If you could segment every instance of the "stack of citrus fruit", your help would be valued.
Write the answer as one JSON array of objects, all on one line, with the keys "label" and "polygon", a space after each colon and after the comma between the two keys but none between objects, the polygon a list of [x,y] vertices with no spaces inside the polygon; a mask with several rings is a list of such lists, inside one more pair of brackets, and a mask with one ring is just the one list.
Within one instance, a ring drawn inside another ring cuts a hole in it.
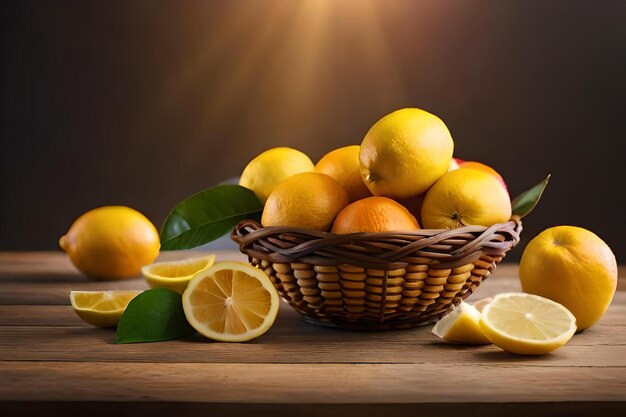
[{"label": "stack of citrus fruit", "polygon": [[511,202],[504,180],[496,171],[484,164],[452,158],[454,145],[449,131],[443,121],[436,116],[420,109],[406,108],[392,113],[382,118],[371,127],[360,144],[335,149],[323,156],[315,166],[302,152],[288,148],[275,148],[264,152],[252,160],[242,172],[240,184],[252,190],[264,204],[262,226],[288,226],[340,233],[365,232],[409,231],[421,228],[448,229],[471,225],[489,226],[508,221],[511,216]]}]

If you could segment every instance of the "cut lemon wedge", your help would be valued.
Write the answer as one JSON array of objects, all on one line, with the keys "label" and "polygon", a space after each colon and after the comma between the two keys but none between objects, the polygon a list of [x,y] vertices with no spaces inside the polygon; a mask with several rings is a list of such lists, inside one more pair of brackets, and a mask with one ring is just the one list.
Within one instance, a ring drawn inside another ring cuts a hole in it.
[{"label": "cut lemon wedge", "polygon": [[468,344],[489,344],[492,342],[485,337],[479,323],[481,315],[475,307],[464,302],[461,302],[435,324],[432,330],[432,333],[445,340],[457,343]]},{"label": "cut lemon wedge", "polygon": [[206,256],[187,259],[179,261],[161,262],[142,267],[142,273],[151,288],[167,288],[182,294],[190,281],[197,273],[205,270],[212,266],[215,260],[215,255],[211,254]]},{"label": "cut lemon wedge", "polygon": [[82,320],[89,324],[99,327],[112,327],[117,326],[124,311],[131,300],[142,292],[138,290],[136,291],[70,291],[70,302],[76,313]]},{"label": "cut lemon wedge", "polygon": [[563,306],[551,300],[539,296],[522,293],[506,293],[495,296],[489,304],[483,309],[480,325],[486,336],[495,344],[504,350],[514,353],[526,355],[539,355],[547,353],[563,345],[569,341],[576,331],[576,320],[572,313]]},{"label": "cut lemon wedge", "polygon": [[183,295],[183,307],[187,320],[198,332],[211,339],[228,342],[241,342],[250,340],[262,335],[271,327],[276,317],[279,306],[279,297],[270,279],[265,272],[249,265],[237,262],[219,262],[208,269],[199,273],[192,279]]}]

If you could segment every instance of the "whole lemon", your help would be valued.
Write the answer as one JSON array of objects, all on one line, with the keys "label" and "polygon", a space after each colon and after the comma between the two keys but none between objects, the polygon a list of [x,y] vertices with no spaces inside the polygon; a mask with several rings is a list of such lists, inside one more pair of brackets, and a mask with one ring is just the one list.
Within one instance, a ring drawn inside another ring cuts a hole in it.
[{"label": "whole lemon", "polygon": [[461,168],[447,173],[426,192],[421,211],[421,218],[424,228],[435,229],[451,229],[471,225],[490,226],[494,224],[508,221],[512,214],[511,204],[508,193],[495,177],[485,172],[473,169],[465,169]]},{"label": "whole lemon", "polygon": [[545,230],[531,240],[524,250],[520,263],[519,274],[523,291],[549,298],[567,307],[576,317],[577,327],[579,331],[590,327],[603,316],[615,293],[617,284],[617,265],[615,256],[607,244],[593,232],[579,227],[569,226],[557,226]]},{"label": "whole lemon", "polygon": [[328,153],[321,158],[315,166],[316,171],[332,177],[345,189],[349,196],[351,202],[371,196],[371,194],[364,182],[361,176],[359,159],[360,145],[353,145],[336,149]]},{"label": "whole lemon", "polygon": [[262,153],[249,162],[242,173],[238,184],[255,192],[260,201],[264,203],[276,185],[291,176],[304,172],[310,172],[314,171],[314,164],[307,155],[295,149],[284,147],[276,147],[268,150]]},{"label": "whole lemon", "polygon": [[347,193],[336,180],[324,174],[313,172],[296,174],[283,181],[276,186],[268,198],[263,211],[261,221],[263,226],[283,226],[303,228],[325,231],[329,230],[333,220],[339,211],[349,204],[349,199]]},{"label": "whole lemon", "polygon": [[131,208],[123,206],[105,206],[88,211],[75,220],[66,234],[60,238],[59,245],[69,256],[73,264],[81,271],[87,275],[97,278],[106,279],[123,279],[136,277],[140,274],[142,266],[152,263],[159,253],[160,243],[158,232],[152,223],[141,213]]},{"label": "whole lemon", "polygon": [[389,198],[375,196],[363,199],[352,203],[346,207],[337,215],[332,228],[332,232],[341,234],[363,232],[413,231],[419,229],[419,225],[414,216],[403,206],[399,203]]},{"label": "whole lemon", "polygon": [[424,192],[449,170],[452,158],[454,145],[449,130],[440,118],[423,110],[414,108],[406,108],[394,112],[382,118],[370,128],[361,144],[360,157],[361,175],[372,194],[394,198],[407,198]]}]

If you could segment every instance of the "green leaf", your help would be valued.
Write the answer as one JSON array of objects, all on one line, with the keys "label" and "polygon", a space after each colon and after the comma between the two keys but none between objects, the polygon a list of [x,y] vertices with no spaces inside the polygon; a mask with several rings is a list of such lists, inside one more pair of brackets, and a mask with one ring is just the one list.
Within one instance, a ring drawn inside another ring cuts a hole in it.
[{"label": "green leaf", "polygon": [[238,185],[219,185],[204,190],[187,198],[178,204],[170,213],[164,223],[161,232],[161,250],[176,250],[193,248],[217,239],[232,230],[234,226],[242,220],[247,219],[259,220],[263,207],[260,201],[253,191]]},{"label": "green leaf", "polygon": [[512,202],[512,215],[518,215],[522,218],[529,214],[535,207],[539,201],[551,177],[551,173],[543,181],[517,196]]},{"label": "green leaf", "polygon": [[127,307],[118,325],[116,333],[116,344],[128,343],[162,341],[174,339],[190,335],[196,332],[188,323],[183,310],[181,294],[165,288],[158,288],[145,291],[133,299]]}]

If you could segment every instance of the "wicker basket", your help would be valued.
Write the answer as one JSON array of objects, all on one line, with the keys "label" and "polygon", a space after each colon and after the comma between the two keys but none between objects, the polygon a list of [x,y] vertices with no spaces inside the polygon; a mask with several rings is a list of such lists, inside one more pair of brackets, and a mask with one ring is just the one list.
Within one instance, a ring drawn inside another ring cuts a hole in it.
[{"label": "wicker basket", "polygon": [[262,227],[258,222],[246,220],[237,225],[231,236],[252,265],[264,270],[271,278],[280,295],[310,323],[360,330],[376,330],[406,328],[435,321],[468,296],[486,279],[508,251],[518,243],[522,225],[519,217],[513,217],[511,221],[490,227],[470,226],[452,230],[421,230],[413,232],[363,233],[341,235],[310,230],[284,227]]}]

